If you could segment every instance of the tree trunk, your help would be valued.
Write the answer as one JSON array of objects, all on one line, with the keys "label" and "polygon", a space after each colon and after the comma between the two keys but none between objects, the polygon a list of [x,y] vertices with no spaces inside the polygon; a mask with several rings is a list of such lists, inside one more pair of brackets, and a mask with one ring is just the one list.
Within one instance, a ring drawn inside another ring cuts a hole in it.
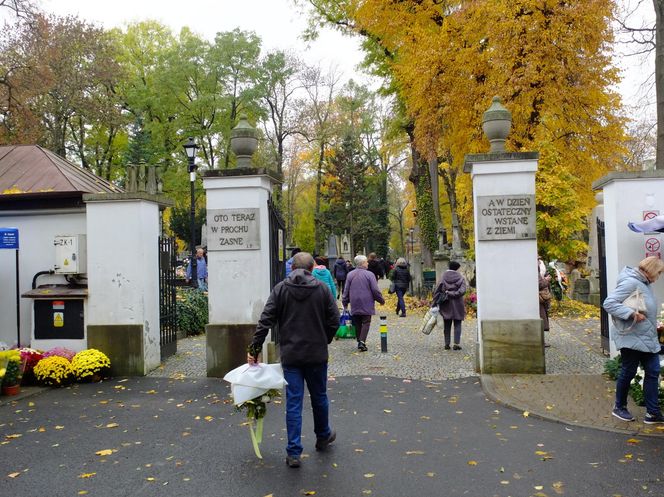
[{"label": "tree trunk", "polygon": [[[450,171],[442,170],[441,174],[450,206],[452,229],[452,249],[454,253],[458,253],[461,251],[463,238],[460,227],[458,212],[458,202],[456,194],[456,171],[448,170]],[[450,157],[448,161],[452,161]]]},{"label": "tree trunk", "polygon": [[[416,147],[414,137],[414,125],[412,122],[407,125],[405,129],[409,137],[412,160],[412,167],[409,178],[414,187],[416,192],[418,191],[421,177],[428,177],[429,175],[428,164],[423,159]],[[422,257],[424,264],[429,266],[433,264],[433,254],[427,245],[420,240],[420,246]],[[421,213],[422,209],[418,204],[417,208]],[[416,193],[416,201],[419,202],[418,196]]]},{"label": "tree trunk", "polygon": [[439,231],[441,229],[442,225],[439,200],[439,183],[438,166],[438,162],[437,158],[434,158],[429,161],[429,172],[431,184],[432,198],[433,208],[437,226]]},{"label": "tree trunk", "polygon": [[656,15],[655,66],[655,80],[657,111],[657,129],[656,160],[655,169],[660,170],[664,170],[664,0],[653,0],[654,8]]},{"label": "tree trunk", "polygon": [[[315,202],[314,236],[315,249],[315,253],[321,253],[320,226],[318,220],[320,213],[321,194],[323,171],[323,166],[325,155],[325,143],[321,141],[319,152],[319,157],[317,171]],[[351,237],[351,246],[352,244],[352,235]]]}]

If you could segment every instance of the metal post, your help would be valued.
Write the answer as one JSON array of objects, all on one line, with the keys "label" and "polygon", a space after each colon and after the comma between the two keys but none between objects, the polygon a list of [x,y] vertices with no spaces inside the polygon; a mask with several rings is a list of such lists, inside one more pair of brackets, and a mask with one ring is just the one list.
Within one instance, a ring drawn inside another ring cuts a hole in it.
[{"label": "metal post", "polygon": [[193,138],[191,136],[188,141],[184,146],[188,161],[188,168],[190,176],[191,202],[190,200],[190,239],[191,251],[190,270],[191,284],[192,288],[198,288],[198,286],[196,252],[195,239],[195,191],[196,169],[195,161],[197,146]]},{"label": "metal post", "polygon": [[21,348],[20,329],[20,293],[19,270],[19,249],[17,248],[15,252],[15,256],[16,278],[16,308],[17,336],[17,348],[19,349]]},{"label": "metal post", "polygon": [[191,198],[190,227],[191,258],[190,263],[191,273],[191,282],[192,288],[198,288],[197,267],[196,255],[195,236],[195,179],[196,175],[193,162],[191,158],[189,166],[190,172]]},{"label": "metal post", "polygon": [[388,353],[387,342],[387,316],[380,316],[380,330],[381,352],[383,353]]}]

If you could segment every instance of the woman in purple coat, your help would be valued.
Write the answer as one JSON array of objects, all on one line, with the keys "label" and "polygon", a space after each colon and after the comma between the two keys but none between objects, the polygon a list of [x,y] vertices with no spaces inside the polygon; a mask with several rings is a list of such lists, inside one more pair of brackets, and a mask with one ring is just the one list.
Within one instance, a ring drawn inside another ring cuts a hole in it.
[{"label": "woman in purple coat", "polygon": [[357,255],[354,260],[356,268],[348,274],[342,298],[342,303],[345,311],[350,303],[353,324],[356,326],[357,346],[359,351],[363,352],[367,351],[366,341],[371,322],[371,318],[375,313],[375,302],[385,303],[384,299],[377,285],[376,277],[368,269],[368,264],[367,257],[361,255]]},{"label": "woman in purple coat", "polygon": [[466,290],[466,284],[464,278],[458,271],[460,264],[455,261],[450,261],[448,270],[444,273],[442,278],[434,293],[433,298],[432,305],[438,305],[440,314],[443,318],[444,322],[445,351],[450,349],[450,338],[452,323],[454,326],[454,350],[461,350],[460,342],[461,336],[461,323],[465,316],[465,309],[464,298]]}]

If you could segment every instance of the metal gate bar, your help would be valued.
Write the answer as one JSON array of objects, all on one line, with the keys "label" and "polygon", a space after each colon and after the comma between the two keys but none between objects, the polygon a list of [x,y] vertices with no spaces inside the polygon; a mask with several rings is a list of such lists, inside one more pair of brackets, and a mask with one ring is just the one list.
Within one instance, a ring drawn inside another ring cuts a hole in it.
[{"label": "metal gate bar", "polygon": [[607,286],[606,263],[605,223],[597,217],[597,230],[598,252],[600,295],[600,319],[601,341],[601,350],[606,355],[610,355],[610,343],[609,322],[608,313],[603,309],[602,304],[608,295]]},{"label": "metal gate bar", "polygon": [[177,349],[177,340],[176,289],[175,266],[176,266],[175,247],[175,242],[174,238],[166,238],[160,237],[158,242],[159,246],[159,304],[160,324],[160,349],[162,362],[167,357],[176,353]]}]

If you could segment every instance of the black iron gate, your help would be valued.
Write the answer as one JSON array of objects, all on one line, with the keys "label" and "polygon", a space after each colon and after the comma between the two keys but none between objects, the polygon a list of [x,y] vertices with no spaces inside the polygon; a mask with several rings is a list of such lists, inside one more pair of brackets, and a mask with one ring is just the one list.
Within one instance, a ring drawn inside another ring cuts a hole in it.
[{"label": "black iron gate", "polygon": [[175,249],[175,238],[164,238],[160,237],[158,242],[159,246],[159,299],[160,329],[160,348],[162,361],[167,357],[176,353],[177,347],[176,291],[176,287],[175,268],[176,264]]},{"label": "black iron gate", "polygon": [[601,305],[607,297],[606,253],[605,232],[605,223],[597,217],[597,240],[599,277],[600,287],[600,319],[601,341],[601,349],[604,354],[610,355],[610,344],[609,321],[608,314]]},{"label": "black iron gate", "polygon": [[[269,241],[270,245],[270,291],[277,284],[284,279],[285,273],[285,224],[283,219],[271,198],[269,198],[268,203],[269,223],[270,237]],[[272,340],[277,343],[278,335],[278,328],[272,329]]]}]

